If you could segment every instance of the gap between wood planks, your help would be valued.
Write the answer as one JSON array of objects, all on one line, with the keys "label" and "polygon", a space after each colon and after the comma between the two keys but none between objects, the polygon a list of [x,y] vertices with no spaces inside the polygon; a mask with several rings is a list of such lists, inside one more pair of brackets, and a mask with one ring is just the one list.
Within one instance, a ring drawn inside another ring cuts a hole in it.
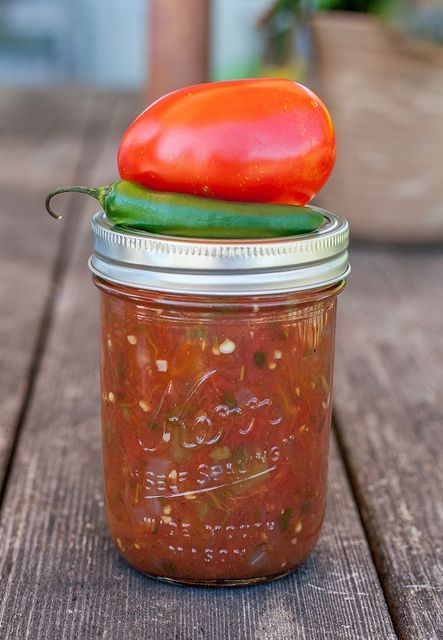
[{"label": "gap between wood planks", "polygon": [[443,626],[443,575],[441,569],[443,506],[441,498],[443,445],[441,391],[441,364],[443,356],[442,329],[442,297],[443,255],[441,251],[377,246],[355,246],[352,254],[353,274],[345,304],[340,307],[337,341],[335,412],[343,454],[376,565],[393,620],[401,638],[441,639]]},{"label": "gap between wood planks", "polygon": [[[50,273],[50,285],[46,297],[43,313],[39,322],[35,344],[27,376],[26,385],[20,410],[17,417],[14,434],[4,472],[3,481],[0,488],[0,514],[7,489],[10,473],[33,392],[35,383],[50,330],[57,292],[62,282],[71,253],[72,239],[78,230],[80,223],[80,218],[75,214],[78,206],[72,193],[66,197],[67,203],[63,209],[66,213],[53,267]],[[81,149],[77,164],[73,173],[73,184],[79,184],[87,180],[88,174],[94,162],[93,147],[99,143],[100,147],[105,137],[107,129],[106,119],[100,118],[101,110],[97,107],[104,96],[97,95],[92,102],[82,137]],[[44,216],[44,203],[42,199],[41,207]],[[97,130],[100,129],[100,138],[98,141]],[[96,135],[91,135],[94,130]]]},{"label": "gap between wood planks", "polygon": [[342,437],[339,420],[338,420],[335,409],[333,409],[332,422],[332,433],[335,438],[348,484],[366,541],[372,562],[374,566],[378,581],[379,586],[384,598],[389,615],[392,623],[393,629],[399,640],[407,640],[401,629],[399,622],[395,613],[395,607],[390,596],[386,585],[382,578],[381,567],[375,552],[374,541],[367,526],[362,510],[363,499],[358,487],[358,482],[352,469],[347,449]]}]

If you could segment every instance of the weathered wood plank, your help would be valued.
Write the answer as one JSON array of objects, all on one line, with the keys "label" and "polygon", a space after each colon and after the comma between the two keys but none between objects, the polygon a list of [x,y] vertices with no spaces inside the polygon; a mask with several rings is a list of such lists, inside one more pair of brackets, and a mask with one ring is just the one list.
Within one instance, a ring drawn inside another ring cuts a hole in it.
[{"label": "weathered wood plank", "polygon": [[42,329],[42,323],[51,292],[54,267],[58,258],[63,232],[61,226],[50,225],[49,216],[44,217],[43,206],[45,192],[56,185],[75,181],[81,174],[79,163],[86,132],[91,133],[91,110],[95,99],[92,93],[64,90],[46,92],[3,90],[0,94],[0,189],[1,193],[0,216],[1,223],[0,246],[0,306],[1,310],[0,329],[0,407],[0,488],[25,399]]},{"label": "weathered wood plank", "polygon": [[339,434],[356,493],[361,503],[362,514],[396,630],[401,638],[436,640],[443,637],[443,498],[443,406],[442,402],[443,364],[443,252],[439,250],[408,250],[372,248],[358,248],[352,255],[353,272],[348,292],[344,294],[340,310],[336,375],[336,412]]},{"label": "weathered wood plank", "polygon": [[[307,640],[374,640],[395,638],[365,538],[336,448],[332,449],[328,514],[321,540],[314,554],[297,573],[277,583],[246,589],[192,589],[158,583],[136,573],[119,559],[106,533],[102,505],[98,372],[98,300],[85,265],[89,251],[89,216],[81,216],[81,233],[76,237],[72,255],[55,308],[52,329],[16,455],[4,501],[0,531],[0,635],[6,640],[17,638],[96,639],[154,638],[158,640],[235,640],[279,640],[284,637]],[[131,117],[123,106],[111,126],[112,133],[96,168],[95,182],[107,180],[112,170],[117,138]]]}]

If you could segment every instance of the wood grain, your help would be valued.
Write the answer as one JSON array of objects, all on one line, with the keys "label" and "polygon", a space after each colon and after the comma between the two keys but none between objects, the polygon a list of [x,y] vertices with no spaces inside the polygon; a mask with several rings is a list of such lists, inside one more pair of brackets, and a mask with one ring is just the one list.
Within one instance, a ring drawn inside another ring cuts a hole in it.
[{"label": "wood grain", "polygon": [[60,184],[74,182],[81,174],[79,164],[94,100],[93,94],[73,90],[43,91],[1,90],[0,97],[0,189],[1,193],[0,214],[1,223],[0,246],[0,306],[1,310],[0,329],[0,488],[24,405],[42,332],[42,322],[49,303],[55,266],[61,256],[59,252],[63,234],[62,226],[50,224],[49,216],[44,215],[44,196],[49,189]]},{"label": "wood grain", "polygon": [[361,505],[363,519],[399,637],[429,640],[441,639],[443,632],[443,429],[443,365],[443,250],[402,250],[360,247],[353,252],[350,285],[341,302],[338,327],[338,347],[336,373],[336,413],[339,434],[356,494]]},{"label": "wood grain", "polygon": [[[332,447],[328,514],[321,539],[313,555],[294,575],[276,583],[244,589],[194,589],[162,584],[141,576],[120,560],[106,533],[102,507],[98,361],[98,299],[85,265],[90,249],[90,220],[78,210],[80,225],[56,303],[51,331],[14,461],[3,506],[0,533],[0,636],[6,640],[29,638],[88,639],[109,638],[113,640],[154,638],[158,640],[279,640],[284,637],[305,640],[373,640],[396,639],[357,512],[336,447]],[[112,169],[118,137],[130,118],[131,104],[122,103],[110,125],[110,136],[103,148],[94,152],[96,160],[95,183],[107,179]]]}]

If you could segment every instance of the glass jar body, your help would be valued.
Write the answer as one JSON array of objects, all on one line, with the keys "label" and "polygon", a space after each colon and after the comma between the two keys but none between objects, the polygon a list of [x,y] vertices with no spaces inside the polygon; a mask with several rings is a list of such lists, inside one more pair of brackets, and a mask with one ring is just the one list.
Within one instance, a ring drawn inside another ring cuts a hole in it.
[{"label": "glass jar body", "polygon": [[275,579],[302,564],[317,540],[324,517],[331,410],[336,298],[344,283],[327,288],[281,295],[205,297],[161,293],[122,287],[94,278],[101,293],[102,349],[101,369],[105,503],[109,531],[121,555],[137,570],[154,577],[191,584],[232,585]]}]

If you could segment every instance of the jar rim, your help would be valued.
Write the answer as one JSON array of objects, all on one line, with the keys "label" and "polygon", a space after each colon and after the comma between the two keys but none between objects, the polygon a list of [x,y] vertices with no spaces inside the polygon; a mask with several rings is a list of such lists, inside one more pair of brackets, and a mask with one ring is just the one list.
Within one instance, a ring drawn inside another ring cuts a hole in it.
[{"label": "jar rim", "polygon": [[268,239],[234,240],[215,240],[166,236],[114,226],[102,210],[95,214],[92,221],[93,241],[93,254],[88,262],[94,275],[110,282],[124,286],[175,293],[217,295],[257,295],[282,293],[328,286],[346,278],[350,270],[348,259],[349,227],[345,218],[322,209],[326,221],[318,230],[302,235]]}]

